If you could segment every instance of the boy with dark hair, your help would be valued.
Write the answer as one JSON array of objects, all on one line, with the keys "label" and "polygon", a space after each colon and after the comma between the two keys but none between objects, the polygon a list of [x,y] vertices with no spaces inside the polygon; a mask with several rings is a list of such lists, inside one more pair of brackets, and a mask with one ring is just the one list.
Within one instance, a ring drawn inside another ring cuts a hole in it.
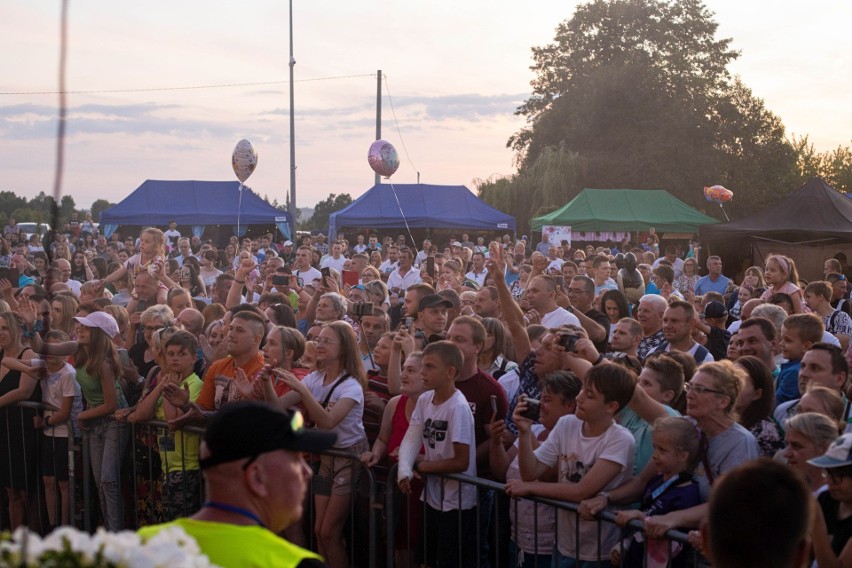
[{"label": "boy with dark hair", "polygon": [[[516,407],[513,418],[519,430],[518,457],[522,481],[510,481],[505,488],[511,497],[534,495],[560,500],[577,502],[618,486],[631,477],[635,447],[634,438],[628,430],[615,423],[614,416],[629,403],[634,393],[636,381],[632,373],[620,365],[606,364],[592,367],[585,376],[583,389],[577,397],[576,414],[561,417],[548,437],[537,449],[533,450],[531,429],[532,421],[523,415],[527,408],[526,396]],[[617,527],[578,519],[574,513],[560,510],[558,524],[559,536],[554,554],[554,566],[594,566],[598,557],[598,542],[601,550],[610,550],[618,540],[619,532]],[[555,469],[557,474],[556,483],[537,481]],[[570,564],[571,559],[577,559],[574,564]]]},{"label": "boy with dark hair", "polygon": [[[456,389],[455,382],[463,365],[463,356],[459,348],[448,340],[428,344],[423,351],[422,373],[425,392],[419,397],[411,417],[408,429],[399,450],[398,484],[403,493],[409,493],[413,473],[462,473],[476,477],[476,468],[473,414],[463,394]],[[426,565],[438,568],[475,565],[475,547],[460,548],[459,536],[475,530],[475,518],[477,495],[475,486],[454,481],[446,481],[436,476],[428,476],[425,482],[422,499],[425,503],[425,537],[422,542],[422,559]],[[422,445],[425,450],[424,455],[418,454]]]},{"label": "boy with dark hair", "polygon": [[[165,422],[179,417],[187,411],[189,407],[177,408],[162,394],[166,385],[173,384],[189,394],[189,403],[195,403],[199,397],[203,384],[194,371],[198,342],[193,334],[180,329],[168,338],[162,348],[167,365],[160,372],[157,384],[139,403],[135,411],[128,417],[128,421],[143,421],[153,419]],[[200,441],[197,434],[191,434],[181,430],[175,431],[165,429],[158,431],[158,444],[166,487],[164,492],[168,518],[191,515],[197,511],[201,504],[201,477],[199,465],[199,449]]]}]

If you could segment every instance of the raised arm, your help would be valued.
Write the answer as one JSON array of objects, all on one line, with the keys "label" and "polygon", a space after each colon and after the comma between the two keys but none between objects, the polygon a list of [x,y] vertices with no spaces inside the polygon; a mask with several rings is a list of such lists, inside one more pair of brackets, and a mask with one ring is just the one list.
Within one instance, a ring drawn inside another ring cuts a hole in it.
[{"label": "raised arm", "polygon": [[505,261],[503,255],[503,249],[496,243],[491,242],[489,256],[486,267],[494,283],[498,293],[498,300],[504,321],[510,332],[514,345],[516,357],[519,362],[523,361],[532,351],[524,323],[524,315],[519,305],[515,301],[505,280]]}]

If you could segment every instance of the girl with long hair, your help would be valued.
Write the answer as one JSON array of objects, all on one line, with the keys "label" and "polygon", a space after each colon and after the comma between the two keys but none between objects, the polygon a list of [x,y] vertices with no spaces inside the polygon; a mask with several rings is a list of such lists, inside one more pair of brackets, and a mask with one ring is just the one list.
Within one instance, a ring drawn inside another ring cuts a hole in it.
[{"label": "girl with long hair", "polygon": [[767,300],[775,294],[782,293],[790,296],[793,306],[793,313],[797,314],[804,313],[805,309],[802,290],[798,287],[799,277],[794,261],[786,256],[775,254],[767,258],[764,276],[767,286],[760,299]]},{"label": "girl with long hair", "polygon": [[[363,425],[364,395],[366,388],[366,379],[353,328],[347,322],[336,321],[323,324],[316,342],[317,371],[310,373],[301,381],[291,372],[280,369],[268,369],[292,390],[278,399],[270,380],[263,380],[267,400],[277,400],[282,409],[303,403],[309,417],[319,429],[338,433],[335,449],[360,455],[369,449]],[[316,515],[315,528],[320,554],[325,557],[332,568],[342,568],[350,564],[342,536],[343,528],[349,511],[357,470],[350,460],[323,455],[319,472],[314,481]]]},{"label": "girl with long hair", "polygon": [[[121,457],[126,445],[125,428],[112,418],[117,409],[128,407],[118,383],[121,367],[116,348],[112,340],[119,332],[118,324],[112,316],[104,312],[93,312],[86,316],[78,316],[74,318],[77,323],[77,341],[44,344],[36,333],[31,339],[33,350],[46,355],[74,355],[77,377],[88,408],[78,414],[78,423],[89,452],[93,477],[97,486],[105,528],[110,531],[120,530],[123,526],[122,500],[119,482],[119,472]],[[31,307],[24,311],[25,319],[31,311],[31,319],[27,325],[34,323],[35,312]]]},{"label": "girl with long hair", "polygon": [[55,295],[51,304],[51,324],[52,328],[61,330],[67,334],[72,338],[75,337],[75,324],[74,317],[78,310],[79,305],[77,300],[71,293],[64,293]]}]

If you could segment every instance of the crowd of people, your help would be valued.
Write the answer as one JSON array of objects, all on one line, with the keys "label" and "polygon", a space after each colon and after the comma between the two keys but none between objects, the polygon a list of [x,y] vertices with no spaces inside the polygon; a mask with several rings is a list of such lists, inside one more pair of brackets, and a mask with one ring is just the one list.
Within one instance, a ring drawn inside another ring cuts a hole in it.
[{"label": "crowd of people", "polygon": [[[83,436],[88,444],[103,526],[113,531],[123,527],[122,460],[149,460],[130,471],[156,471],[156,477],[135,485],[137,516],[146,525],[217,508],[202,499],[205,458],[197,435],[183,428],[206,423],[236,401],[259,400],[287,412],[297,407],[314,428],[336,434],[333,449],[356,456],[382,480],[397,463],[397,484],[406,498],[406,535],[392,543],[399,564],[490,566],[498,546],[511,566],[642,566],[650,560],[678,565],[691,561],[690,546],[714,560],[712,517],[709,540],[699,529],[712,515],[716,488],[730,471],[782,465],[816,511],[801,542],[781,543],[824,566],[852,566],[852,415],[848,395],[852,323],[845,256],[826,260],[823,280],[801,281],[794,259],[774,253],[735,281],[727,277],[720,257],[698,258],[699,248],[660,247],[653,230],[636,247],[628,241],[576,248],[567,243],[513,241],[509,236],[453,237],[443,243],[359,234],[351,241],[340,233],[328,243],[323,234],[275,244],[271,235],[231,239],[223,249],[196,236],[184,238],[172,222],[166,230],[150,227],[131,237],[97,235],[93,224],[24,241],[7,227],[0,245],[0,316],[0,474],[12,527],[30,522],[35,484],[42,484],[51,527],[71,520],[67,451],[73,437]],[[333,568],[350,564],[345,527],[358,496],[360,465],[324,454],[312,465],[316,550]],[[504,483],[502,494],[440,477],[453,472]],[[139,427],[131,440],[127,423],[144,424],[152,419],[167,422],[172,429],[153,435]],[[579,515],[536,503],[533,496],[579,503]],[[663,538],[671,528],[690,532],[689,542],[671,546]],[[293,542],[306,543],[303,527],[295,523],[282,533]],[[772,527],[772,498],[755,524]],[[599,513],[614,510],[618,524],[597,523]],[[26,400],[43,403],[41,411],[15,405]]]}]

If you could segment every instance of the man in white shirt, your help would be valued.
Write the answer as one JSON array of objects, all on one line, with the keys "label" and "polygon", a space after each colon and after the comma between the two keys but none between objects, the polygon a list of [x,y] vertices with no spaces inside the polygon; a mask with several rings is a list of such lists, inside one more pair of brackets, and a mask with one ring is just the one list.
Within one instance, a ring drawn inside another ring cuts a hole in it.
[{"label": "man in white shirt", "polygon": [[340,241],[334,241],[331,247],[331,253],[323,258],[320,265],[322,269],[327,267],[335,269],[338,273],[342,273],[344,264],[347,259],[342,255],[343,243]]},{"label": "man in white shirt", "polygon": [[574,325],[581,328],[580,320],[572,313],[557,305],[556,300],[556,282],[551,276],[540,275],[531,279],[527,286],[525,294],[531,309],[540,315],[542,325],[548,328],[553,328],[565,325]]},{"label": "man in white shirt", "polygon": [[609,261],[607,257],[602,255],[598,255],[592,260],[593,276],[595,287],[595,296],[599,295],[606,290],[618,288],[616,283],[611,277],[611,269]]},{"label": "man in white shirt", "polygon": [[169,250],[176,248],[178,242],[182,236],[180,232],[176,229],[177,225],[175,221],[169,221],[168,230],[164,232],[167,242],[167,246]]},{"label": "man in white shirt", "polygon": [[382,274],[389,274],[397,268],[399,257],[399,247],[396,245],[391,245],[388,249],[388,258],[380,264],[379,271]]},{"label": "man in white shirt", "polygon": [[421,250],[420,250],[415,258],[414,265],[419,268],[425,262],[432,245],[430,239],[424,239]]},{"label": "man in white shirt", "polygon": [[293,269],[293,273],[296,277],[300,287],[306,285],[312,284],[315,279],[321,279],[321,272],[315,268],[311,266],[312,251],[310,247],[302,246],[297,250],[295,267]]},{"label": "man in white shirt", "polygon": [[187,238],[181,238],[178,242],[178,247],[180,254],[174,258],[182,268],[185,259],[192,256],[191,249],[190,240]]},{"label": "man in white shirt", "polygon": [[408,287],[421,282],[420,271],[412,266],[412,252],[408,247],[404,247],[399,253],[398,267],[389,275],[387,283],[388,289],[398,289],[403,293]]},{"label": "man in white shirt", "polygon": [[487,271],[485,268],[485,256],[482,252],[477,252],[472,255],[473,269],[465,275],[465,278],[476,282],[480,288],[485,285],[485,279],[487,275]]},{"label": "man in white shirt", "polygon": [[547,257],[549,264],[546,270],[546,273],[551,274],[559,274],[561,271],[562,265],[565,261],[561,258],[562,254],[562,247],[555,245],[551,245],[548,250]]},{"label": "man in white shirt", "polygon": [[364,235],[359,234],[357,237],[357,244],[353,248],[354,254],[359,254],[363,253],[367,250],[367,246],[364,241],[365,239]]}]

